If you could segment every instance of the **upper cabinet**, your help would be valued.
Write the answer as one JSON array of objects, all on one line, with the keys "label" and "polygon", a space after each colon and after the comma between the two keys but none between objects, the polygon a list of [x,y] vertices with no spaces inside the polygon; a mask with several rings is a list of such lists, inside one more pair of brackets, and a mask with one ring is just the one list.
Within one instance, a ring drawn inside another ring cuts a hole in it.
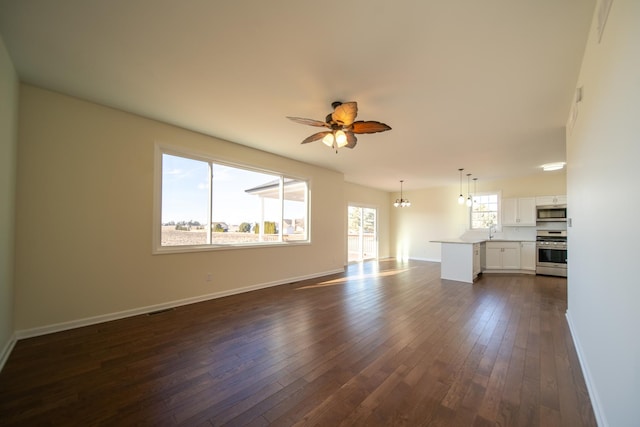
[{"label": "upper cabinet", "polygon": [[527,197],[525,198],[510,198],[502,200],[502,226],[536,226],[536,197]]},{"label": "upper cabinet", "polygon": [[567,195],[557,195],[555,196],[539,196],[535,198],[537,206],[548,206],[567,205]]}]

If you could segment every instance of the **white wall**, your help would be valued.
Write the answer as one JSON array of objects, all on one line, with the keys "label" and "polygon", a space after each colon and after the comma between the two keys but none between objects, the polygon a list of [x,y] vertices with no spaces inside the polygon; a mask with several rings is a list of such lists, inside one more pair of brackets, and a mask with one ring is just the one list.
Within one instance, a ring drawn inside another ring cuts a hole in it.
[{"label": "white wall", "polygon": [[[288,159],[28,85],[22,85],[20,92],[18,162],[16,216],[15,325],[20,337],[78,325],[134,313],[143,308],[207,298],[343,270],[346,214],[344,208],[344,182],[342,174]],[[174,254],[152,255],[152,239],[154,146],[156,142],[179,146],[229,161],[310,179],[311,205],[310,225],[312,244]],[[205,281],[208,272],[213,272],[213,282]]]},{"label": "white wall", "polygon": [[[404,191],[404,196],[411,201],[411,206],[407,208],[393,208],[391,216],[392,224],[391,228],[393,256],[399,259],[413,259],[433,261],[440,261],[440,243],[430,243],[430,240],[459,236],[465,231],[465,210],[457,204],[456,189],[442,187],[421,190]],[[390,202],[400,196],[393,194],[390,198]]]},{"label": "white wall", "polygon": [[576,124],[567,141],[569,214],[573,225],[569,230],[568,318],[581,359],[599,425],[621,427],[638,425],[640,418],[640,284],[638,268],[640,257],[640,228],[638,224],[640,205],[638,194],[640,151],[640,2],[636,0],[614,0],[601,42],[597,41],[594,19],[577,86],[583,86],[584,100],[580,103]]},{"label": "white wall", "polygon": [[[404,259],[415,259],[433,261],[441,261],[441,244],[429,242],[435,240],[459,237],[469,229],[469,215],[467,206],[458,204],[459,185],[434,188],[404,192],[412,204],[410,208],[391,209],[391,244],[392,256]],[[564,171],[548,173],[541,172],[535,175],[506,180],[478,181],[478,193],[500,191],[503,198],[566,194],[566,175]],[[533,234],[521,226],[518,230],[512,227],[508,234],[501,237],[505,238],[529,240]],[[396,199],[400,194],[391,194],[390,201]]]},{"label": "white wall", "polygon": [[16,73],[2,38],[0,36],[0,369],[1,369],[13,343],[14,327],[13,319],[14,315],[14,234],[17,134],[18,95],[19,87]]}]

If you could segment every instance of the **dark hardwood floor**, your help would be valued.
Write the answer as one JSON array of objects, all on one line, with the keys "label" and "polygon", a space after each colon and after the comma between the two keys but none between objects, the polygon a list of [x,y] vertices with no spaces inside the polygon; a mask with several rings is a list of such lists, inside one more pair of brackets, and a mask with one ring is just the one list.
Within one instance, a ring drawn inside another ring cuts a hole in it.
[{"label": "dark hardwood floor", "polygon": [[566,321],[566,280],[561,278],[517,275],[486,275],[473,285],[441,280],[438,263],[382,261],[350,265],[346,274],[295,283],[181,307],[153,315],[140,316],[19,341],[0,375],[0,426],[79,425],[288,425],[525,426],[596,426],[593,412]]}]

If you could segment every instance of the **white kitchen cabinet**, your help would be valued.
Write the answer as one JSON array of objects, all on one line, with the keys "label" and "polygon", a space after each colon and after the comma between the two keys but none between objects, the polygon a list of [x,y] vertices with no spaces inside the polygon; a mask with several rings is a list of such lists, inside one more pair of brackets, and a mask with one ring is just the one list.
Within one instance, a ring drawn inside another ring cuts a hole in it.
[{"label": "white kitchen cabinet", "polygon": [[567,205],[567,195],[556,195],[554,196],[539,196],[535,198],[537,206],[548,206]]},{"label": "white kitchen cabinet", "polygon": [[473,275],[475,279],[481,272],[481,245],[480,243],[477,243],[473,244]]},{"label": "white kitchen cabinet", "polygon": [[493,243],[487,243],[485,250],[485,269],[489,270],[493,270],[502,269],[502,247],[498,246]]},{"label": "white kitchen cabinet", "polygon": [[522,270],[535,271],[536,267],[536,242],[521,242],[520,253],[520,267]]},{"label": "white kitchen cabinet", "polygon": [[536,198],[532,197],[528,197],[524,198],[508,198],[502,200],[502,226],[536,226]]},{"label": "white kitchen cabinet", "polygon": [[496,241],[494,242],[487,242],[485,250],[486,252],[486,261],[485,270],[520,270],[520,242],[512,242]]},{"label": "white kitchen cabinet", "polygon": [[514,198],[502,199],[502,224],[508,226],[512,225],[516,225],[517,220],[518,216],[518,200]]},{"label": "white kitchen cabinet", "polygon": [[503,247],[502,258],[503,269],[520,269],[520,248],[517,242],[516,245]]}]

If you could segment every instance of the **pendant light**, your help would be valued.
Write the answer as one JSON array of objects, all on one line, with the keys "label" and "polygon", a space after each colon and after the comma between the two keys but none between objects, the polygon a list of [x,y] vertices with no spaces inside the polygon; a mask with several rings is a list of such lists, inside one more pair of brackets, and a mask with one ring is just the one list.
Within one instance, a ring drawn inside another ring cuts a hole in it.
[{"label": "pendant light", "polygon": [[478,178],[476,177],[477,178],[473,178],[474,182],[473,204],[476,204],[477,202],[475,198],[476,196],[477,198],[477,182]]},{"label": "pendant light", "polygon": [[465,200],[463,195],[462,192],[462,171],[464,170],[463,168],[459,168],[460,180],[460,194],[458,198],[458,202],[459,204],[463,204]]},{"label": "pendant light", "polygon": [[472,201],[470,193],[470,178],[471,174],[467,173],[469,174],[466,174],[468,182],[468,196],[466,201],[466,205],[469,207],[473,206],[472,205]]},{"label": "pendant light", "polygon": [[401,186],[401,190],[400,199],[396,199],[394,203],[394,207],[410,207],[411,205],[410,201],[408,199],[404,199],[403,196],[403,180],[400,180]]}]

